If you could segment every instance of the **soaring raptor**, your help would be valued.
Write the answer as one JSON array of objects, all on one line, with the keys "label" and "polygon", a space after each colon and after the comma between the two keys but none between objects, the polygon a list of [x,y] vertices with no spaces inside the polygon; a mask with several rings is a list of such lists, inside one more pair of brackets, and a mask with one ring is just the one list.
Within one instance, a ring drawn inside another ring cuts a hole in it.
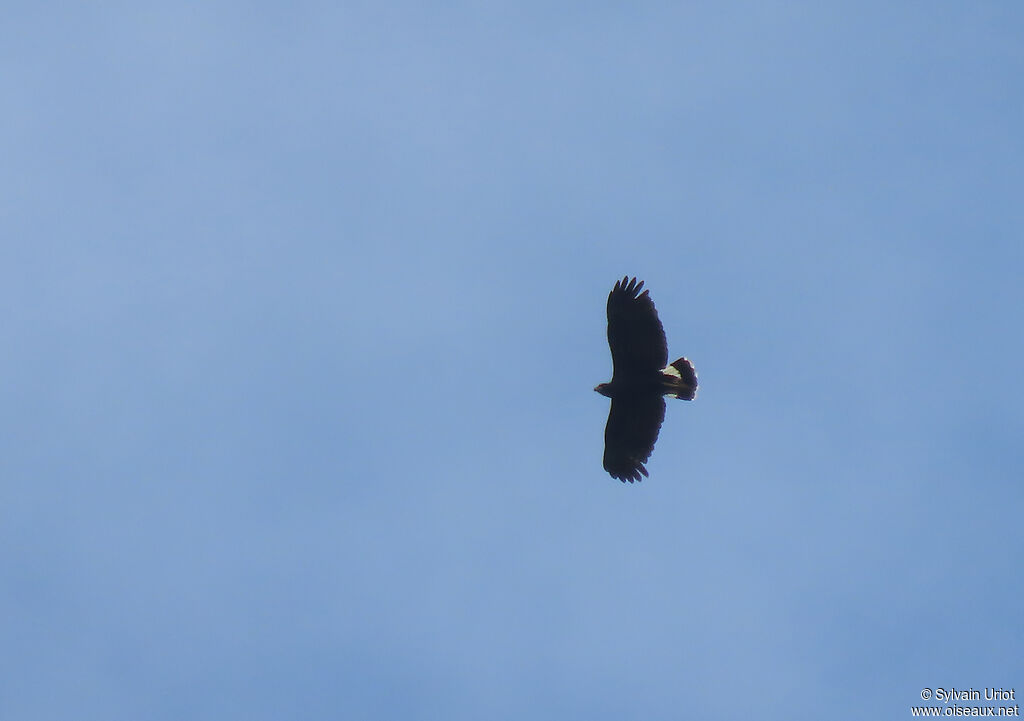
[{"label": "soaring raptor", "polygon": [[604,469],[614,478],[631,483],[649,475],[645,465],[653,450],[665,413],[665,395],[685,400],[693,400],[697,389],[696,371],[688,359],[680,358],[669,365],[665,334],[648,290],[641,291],[644,283],[628,276],[617,282],[609,295],[607,305],[608,337],[613,363],[612,382],[599,384],[594,390],[612,400],[605,433]]}]

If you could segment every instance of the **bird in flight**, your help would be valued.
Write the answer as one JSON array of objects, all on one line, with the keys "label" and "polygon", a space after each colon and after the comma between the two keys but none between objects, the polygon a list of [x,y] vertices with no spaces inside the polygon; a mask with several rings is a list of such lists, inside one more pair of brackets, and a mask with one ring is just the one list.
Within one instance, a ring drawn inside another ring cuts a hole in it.
[{"label": "bird in flight", "polygon": [[631,483],[649,475],[645,466],[654,448],[665,413],[664,395],[692,401],[697,391],[697,379],[694,367],[685,357],[667,364],[668,355],[666,337],[648,290],[641,291],[644,283],[628,276],[617,282],[609,295],[607,304],[608,338],[613,364],[613,376],[610,382],[600,384],[593,389],[612,400],[605,431],[604,469],[614,478]]}]

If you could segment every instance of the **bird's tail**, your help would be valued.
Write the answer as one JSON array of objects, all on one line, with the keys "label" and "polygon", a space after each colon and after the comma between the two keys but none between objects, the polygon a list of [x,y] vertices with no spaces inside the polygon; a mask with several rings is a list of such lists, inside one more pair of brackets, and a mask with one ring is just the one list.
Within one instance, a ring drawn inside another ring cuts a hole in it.
[{"label": "bird's tail", "polygon": [[668,394],[680,399],[691,400],[695,397],[698,385],[696,372],[691,362],[686,357],[678,359],[665,368],[662,372],[665,378]]}]

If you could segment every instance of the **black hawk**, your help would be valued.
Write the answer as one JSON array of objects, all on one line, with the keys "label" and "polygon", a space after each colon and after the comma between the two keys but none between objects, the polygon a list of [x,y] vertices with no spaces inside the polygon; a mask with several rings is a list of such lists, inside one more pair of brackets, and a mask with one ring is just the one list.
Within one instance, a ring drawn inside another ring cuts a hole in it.
[{"label": "black hawk", "polygon": [[608,337],[613,363],[612,382],[599,384],[594,390],[612,400],[605,433],[604,469],[614,478],[631,483],[649,475],[645,465],[653,450],[665,413],[664,395],[692,401],[697,391],[697,378],[693,365],[684,357],[667,365],[668,354],[665,334],[648,290],[641,291],[644,283],[628,276],[615,284],[609,295],[607,305]]}]

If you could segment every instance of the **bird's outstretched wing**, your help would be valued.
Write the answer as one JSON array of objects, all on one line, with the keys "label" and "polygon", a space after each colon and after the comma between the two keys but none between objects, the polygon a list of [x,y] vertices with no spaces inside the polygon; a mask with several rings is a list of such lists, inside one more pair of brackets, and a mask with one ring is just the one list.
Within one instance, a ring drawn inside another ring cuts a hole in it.
[{"label": "bird's outstretched wing", "polygon": [[654,305],[646,290],[642,292],[643,282],[625,277],[615,285],[608,298],[607,308],[608,326],[608,339],[613,361],[613,381],[660,370],[666,366],[668,355],[665,334]]},{"label": "bird's outstretched wing", "polygon": [[665,402],[660,395],[645,394],[634,397],[616,398],[612,400],[605,433],[604,469],[613,477],[625,482],[639,481],[648,475],[645,465],[654,448],[665,413]]}]

